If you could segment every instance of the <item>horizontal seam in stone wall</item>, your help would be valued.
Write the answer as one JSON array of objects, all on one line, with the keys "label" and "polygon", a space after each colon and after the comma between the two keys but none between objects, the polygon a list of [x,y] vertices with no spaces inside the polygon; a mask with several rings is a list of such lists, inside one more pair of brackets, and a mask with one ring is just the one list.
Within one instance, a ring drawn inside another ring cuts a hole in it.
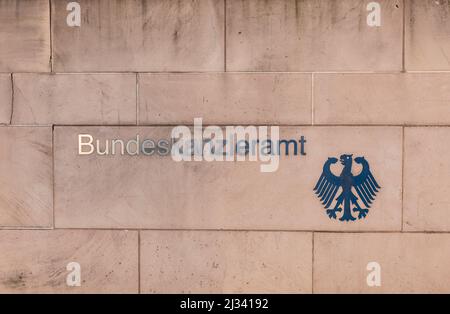
[{"label": "horizontal seam in stone wall", "polygon": [[[450,124],[426,124],[422,125],[418,124],[411,125],[401,124],[313,124],[315,125],[307,124],[275,124],[271,123],[267,124],[261,123],[254,124],[230,123],[203,123],[203,125],[232,126],[269,126],[292,127],[312,127],[316,128],[333,127],[368,127],[366,128],[375,127],[386,127],[401,128],[403,127],[408,128],[431,127],[450,127]],[[195,126],[193,124],[179,123],[173,124],[138,124],[140,125],[132,124],[104,124],[100,125],[88,124],[62,124],[40,125],[28,125],[24,124],[16,125],[9,125],[15,127],[86,127],[173,127],[181,125],[191,127]]]},{"label": "horizontal seam in stone wall", "polygon": [[[360,127],[365,128],[378,127],[386,127],[399,128],[403,127],[408,128],[445,128],[450,127],[450,124],[426,124],[422,125],[418,124],[414,125],[396,124],[313,124],[315,125],[307,124],[260,124],[262,123],[254,124],[230,123],[202,123],[206,126],[212,125],[221,126],[268,126],[291,127],[311,127],[315,128],[336,127]],[[56,127],[60,128],[67,127],[106,127],[147,127],[175,127],[181,125],[189,127],[193,127],[193,124],[179,123],[177,124],[103,124],[99,125],[85,124],[13,124],[0,124],[1,127]]]},{"label": "horizontal seam in stone wall", "polygon": [[3,230],[41,230],[46,231],[50,230],[54,230],[56,229],[51,226],[25,226],[0,226],[0,231]]},{"label": "horizontal seam in stone wall", "polygon": [[225,71],[183,71],[185,72],[177,71],[107,71],[92,71],[76,72],[72,71],[68,72],[0,72],[0,74],[46,74],[50,75],[67,74],[83,75],[84,74],[109,74],[107,75],[116,74],[162,74],[160,75],[169,74],[372,74],[376,75],[385,74],[397,74],[402,75],[410,73],[417,74],[437,73],[450,74],[450,70],[413,70],[409,71],[403,71],[335,71]]},{"label": "horizontal seam in stone wall", "polygon": [[[448,231],[403,231],[398,230],[394,231],[372,230],[363,231],[345,230],[340,231],[334,230],[304,230],[282,229],[200,229],[196,228],[192,229],[180,228],[176,228],[172,229],[168,228],[101,228],[97,227],[93,228],[76,228],[72,227],[68,228],[62,228],[56,227],[50,230],[108,230],[113,231],[118,230],[127,231],[125,230],[134,231],[185,231],[200,232],[204,231],[225,232],[268,232],[275,233],[279,232],[302,233],[319,233],[360,234],[368,234],[372,233],[377,234],[450,234],[450,230]],[[44,230],[48,230],[50,229],[42,229]]]},{"label": "horizontal seam in stone wall", "polygon": [[[450,124],[426,124],[422,125],[418,124],[413,125],[397,124],[313,124],[315,125],[307,124],[260,124],[262,123],[254,124],[230,123],[203,123],[204,126],[208,126],[212,125],[219,126],[265,126],[294,127],[303,127],[322,128],[331,127],[336,128],[340,127],[357,128],[355,127],[364,128],[379,128],[383,127],[402,128],[446,128],[450,127]],[[193,127],[193,124],[179,123],[177,124],[102,124],[98,125],[88,124],[15,124],[0,124],[0,127],[56,127],[60,128],[69,127],[77,127],[81,128],[92,127],[116,128],[133,127],[137,128],[144,127],[157,127],[157,128],[182,126]]]},{"label": "horizontal seam in stone wall", "polygon": [[279,229],[281,230],[267,229],[171,229],[163,228],[165,229],[145,228],[76,228],[40,227],[21,227],[0,227],[0,231],[9,231],[13,230],[22,231],[55,231],[59,230],[76,231],[128,231],[132,232],[141,231],[158,231],[165,232],[169,231],[180,232],[237,232],[245,233],[254,232],[281,233],[279,232],[294,233],[302,233],[306,234],[310,233],[319,234],[321,233],[326,234],[332,233],[339,234],[450,234],[450,231],[378,231],[374,230],[362,231],[355,231],[349,230],[345,231],[331,230],[287,230]]}]

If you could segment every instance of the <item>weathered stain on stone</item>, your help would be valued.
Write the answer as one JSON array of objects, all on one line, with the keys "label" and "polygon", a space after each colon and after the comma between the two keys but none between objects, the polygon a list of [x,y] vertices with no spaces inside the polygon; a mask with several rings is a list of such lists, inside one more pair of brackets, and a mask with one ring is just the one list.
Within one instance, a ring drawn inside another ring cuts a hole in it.
[{"label": "weathered stain on stone", "polygon": [[24,271],[20,271],[22,272],[17,272],[13,274],[12,274],[5,280],[1,282],[7,287],[13,289],[18,289],[26,286],[26,272]]}]

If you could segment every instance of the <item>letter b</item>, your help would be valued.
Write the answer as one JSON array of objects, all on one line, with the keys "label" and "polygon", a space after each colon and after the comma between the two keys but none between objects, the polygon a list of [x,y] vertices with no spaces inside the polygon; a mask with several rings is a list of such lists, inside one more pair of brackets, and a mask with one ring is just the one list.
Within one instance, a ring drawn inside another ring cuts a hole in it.
[{"label": "letter b", "polygon": [[[94,150],[94,146],[92,145],[93,139],[93,137],[89,134],[79,134],[78,137],[78,151],[79,155],[88,155],[92,154]],[[83,149],[83,146],[88,146],[88,151],[84,151]],[[88,142],[83,142],[83,138],[84,139],[87,138],[88,140]]]}]

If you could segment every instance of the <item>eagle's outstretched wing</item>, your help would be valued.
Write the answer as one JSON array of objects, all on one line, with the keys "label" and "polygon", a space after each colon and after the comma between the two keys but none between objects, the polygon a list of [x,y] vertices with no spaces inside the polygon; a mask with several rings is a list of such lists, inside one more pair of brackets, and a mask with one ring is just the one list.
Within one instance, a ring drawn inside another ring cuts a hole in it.
[{"label": "eagle's outstretched wing", "polygon": [[362,164],[362,169],[361,173],[354,177],[353,178],[353,185],[357,193],[364,204],[368,208],[370,208],[370,205],[374,199],[380,187],[371,172],[369,166],[368,162],[362,157],[358,157],[354,159],[356,163]]},{"label": "eagle's outstretched wing", "polygon": [[328,158],[323,167],[323,171],[314,189],[315,192],[322,203],[327,209],[330,206],[334,199],[341,185],[341,179],[337,176],[332,173],[330,169],[330,165],[336,163],[338,160],[335,158]]}]

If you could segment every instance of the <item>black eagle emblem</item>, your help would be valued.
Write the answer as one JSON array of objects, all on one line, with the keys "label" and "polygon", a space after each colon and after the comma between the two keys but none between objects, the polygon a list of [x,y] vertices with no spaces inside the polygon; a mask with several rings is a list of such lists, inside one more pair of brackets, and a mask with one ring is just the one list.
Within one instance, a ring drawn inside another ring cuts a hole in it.
[{"label": "black eagle emblem", "polygon": [[[352,214],[352,212],[358,213],[358,219],[365,218],[373,201],[375,200],[376,194],[379,191],[380,187],[372,174],[370,170],[369,164],[364,157],[357,157],[353,160],[357,163],[362,165],[362,170],[356,177],[352,173],[353,154],[342,154],[339,160],[344,167],[339,177],[333,174],[330,168],[331,164],[337,163],[338,159],[333,157],[328,158],[323,167],[323,171],[314,189],[317,196],[323,204],[330,219],[337,217],[336,212],[343,212],[342,216],[338,219],[341,221],[353,221],[357,219]],[[357,201],[361,200],[365,207],[363,209]],[[342,192],[336,197],[338,190]],[[335,200],[334,208],[330,208]],[[354,193],[355,190],[359,198]]]}]

